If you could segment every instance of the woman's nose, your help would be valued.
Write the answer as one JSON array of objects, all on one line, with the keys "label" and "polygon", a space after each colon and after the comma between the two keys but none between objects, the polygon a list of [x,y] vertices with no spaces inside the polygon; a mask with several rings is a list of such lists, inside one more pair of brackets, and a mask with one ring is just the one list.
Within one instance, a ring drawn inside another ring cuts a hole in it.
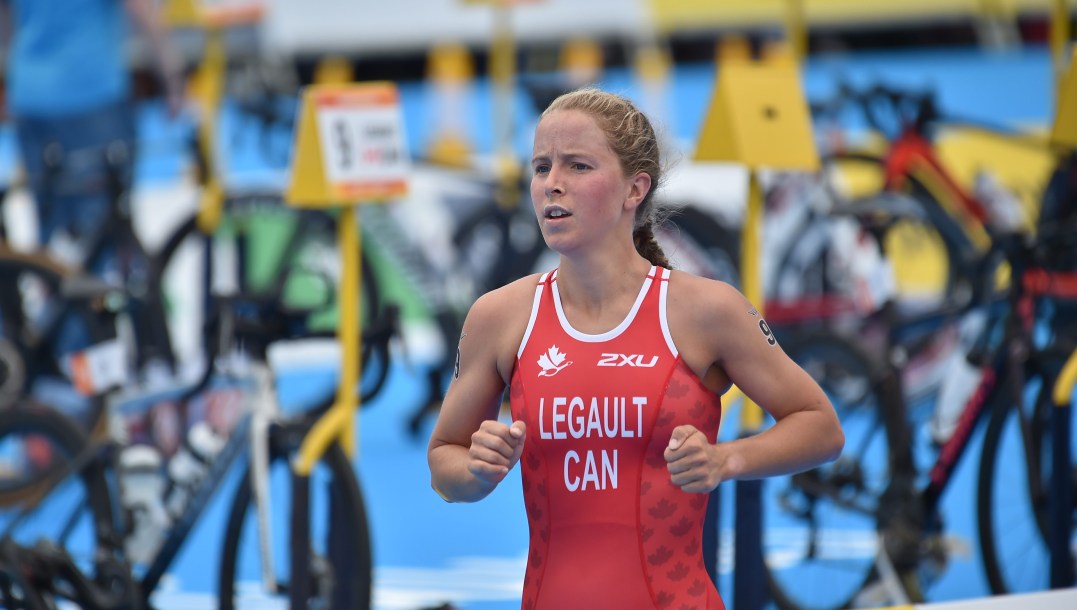
[{"label": "woman's nose", "polygon": [[549,196],[555,194],[563,194],[563,187],[560,180],[559,173],[554,169],[550,169],[547,174],[544,181],[544,189],[548,197]]}]

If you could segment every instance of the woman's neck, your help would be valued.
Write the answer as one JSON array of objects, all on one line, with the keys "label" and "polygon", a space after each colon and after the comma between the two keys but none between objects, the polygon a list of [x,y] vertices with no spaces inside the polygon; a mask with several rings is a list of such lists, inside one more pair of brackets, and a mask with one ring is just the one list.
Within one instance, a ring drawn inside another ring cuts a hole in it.
[{"label": "woman's neck", "polygon": [[651,263],[633,251],[631,257],[617,256],[603,256],[601,260],[592,259],[585,261],[562,256],[557,276],[558,288],[563,308],[589,318],[600,318],[609,311],[616,313],[631,306],[638,294],[644,280],[651,267]]}]

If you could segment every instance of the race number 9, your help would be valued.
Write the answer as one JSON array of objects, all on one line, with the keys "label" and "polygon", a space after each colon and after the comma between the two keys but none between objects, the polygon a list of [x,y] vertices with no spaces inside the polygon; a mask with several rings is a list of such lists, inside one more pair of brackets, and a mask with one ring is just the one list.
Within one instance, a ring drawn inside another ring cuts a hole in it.
[{"label": "race number 9", "polygon": [[776,344],[776,339],[773,334],[769,326],[765,320],[760,319],[758,325],[766,339],[768,344],[772,346]]}]

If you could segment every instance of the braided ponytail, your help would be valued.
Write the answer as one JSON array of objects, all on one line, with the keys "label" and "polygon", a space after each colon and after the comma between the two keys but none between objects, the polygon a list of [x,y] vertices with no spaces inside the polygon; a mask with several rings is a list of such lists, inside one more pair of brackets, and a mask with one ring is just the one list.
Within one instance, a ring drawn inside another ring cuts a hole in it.
[{"label": "braided ponytail", "polygon": [[638,253],[654,265],[672,270],[672,266],[655,238],[650,221],[642,226],[635,229],[633,235],[633,239],[635,247]]}]

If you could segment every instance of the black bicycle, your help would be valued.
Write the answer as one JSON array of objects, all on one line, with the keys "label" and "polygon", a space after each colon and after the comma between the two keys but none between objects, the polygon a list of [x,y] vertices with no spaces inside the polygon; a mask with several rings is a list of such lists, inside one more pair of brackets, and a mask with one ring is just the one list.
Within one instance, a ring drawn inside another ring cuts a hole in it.
[{"label": "black bicycle", "polygon": [[[904,398],[895,352],[868,351],[861,343],[829,330],[787,341],[784,347],[824,387],[838,411],[847,439],[845,453],[833,464],[796,475],[769,480],[764,484],[765,556],[771,595],[784,609],[830,609],[923,601],[926,590],[946,565],[949,549],[939,503],[979,424],[986,424],[978,491],[978,515],[981,555],[994,591],[1030,591],[1047,589],[1048,518],[1051,472],[1050,398],[1056,376],[1077,345],[1064,316],[1053,315],[1061,305],[1077,299],[1077,281],[1051,268],[1051,259],[1043,256],[1060,240],[1071,255],[1076,249],[1070,228],[1032,238],[1022,235],[999,237],[987,257],[1007,261],[1013,275],[1006,295],[989,292],[988,322],[969,357],[982,370],[979,385],[965,404],[955,432],[941,446],[932,449],[926,437],[913,433],[920,424]],[[1071,537],[1077,524],[1070,506]],[[1005,507],[1015,505],[1023,512],[1005,512]],[[1075,582],[1071,561],[1067,582]],[[938,324],[925,314],[922,324]]]},{"label": "black bicycle", "polygon": [[[62,410],[89,431],[102,411],[102,398],[117,385],[144,383],[151,368],[168,377],[195,377],[195,388],[207,383],[221,345],[205,342],[196,354],[183,354],[186,372],[180,376],[169,317],[172,304],[166,289],[175,263],[182,255],[197,258],[196,277],[184,283],[185,295],[195,301],[196,334],[210,336],[226,310],[241,321],[245,316],[284,323],[280,316],[264,315],[282,307],[302,315],[275,329],[279,338],[335,337],[336,303],[334,270],[336,219],[329,211],[289,209],[274,192],[233,195],[222,201],[222,219],[217,226],[207,225],[197,211],[181,221],[158,249],[148,253],[132,225],[128,185],[106,155],[104,184],[78,186],[103,188],[114,204],[98,235],[86,236],[82,269],[94,270],[107,260],[119,260],[119,279],[109,282],[92,273],[58,262],[46,252],[23,253],[0,244],[0,333],[8,350],[0,350],[8,396],[33,398]],[[365,329],[376,329],[362,342],[363,393],[375,393],[388,375],[388,346],[382,329],[395,326],[395,309],[383,302],[377,282],[364,283],[360,305]],[[25,447],[10,436],[0,451],[0,506],[18,501],[50,478],[62,464],[55,459],[24,460]],[[361,257],[364,275],[374,277],[370,259],[364,252]],[[85,151],[71,156],[103,155],[105,151]],[[190,366],[191,360],[201,361],[201,370]],[[265,231],[267,218],[277,227]],[[255,243],[268,237],[271,245]]]},{"label": "black bicycle", "polygon": [[[283,413],[276,401],[276,384],[267,360],[269,346],[281,340],[312,335],[306,329],[311,312],[257,296],[238,295],[217,299],[217,323],[207,326],[207,344],[226,347],[214,352],[212,371],[192,384],[108,390],[95,405],[92,433],[64,413],[29,400],[9,408],[0,424],[0,447],[21,446],[28,461],[44,455],[52,476],[23,488],[21,501],[0,514],[0,600],[5,608],[35,610],[54,607],[54,599],[67,599],[86,609],[145,608],[165,572],[216,492],[242,471],[227,522],[219,576],[220,608],[232,609],[264,602],[264,597],[285,596],[306,607],[369,608],[372,564],[363,498],[353,464],[337,442],[331,443],[308,478],[300,484],[291,467],[301,444],[336,396],[298,413]],[[169,444],[156,420],[170,413],[179,421],[181,443],[164,462],[147,458]],[[363,341],[386,359],[394,323],[368,325]],[[372,399],[381,382],[365,391],[363,400]],[[296,578],[304,583],[302,599],[296,599]],[[264,589],[244,585],[259,581]]]}]

